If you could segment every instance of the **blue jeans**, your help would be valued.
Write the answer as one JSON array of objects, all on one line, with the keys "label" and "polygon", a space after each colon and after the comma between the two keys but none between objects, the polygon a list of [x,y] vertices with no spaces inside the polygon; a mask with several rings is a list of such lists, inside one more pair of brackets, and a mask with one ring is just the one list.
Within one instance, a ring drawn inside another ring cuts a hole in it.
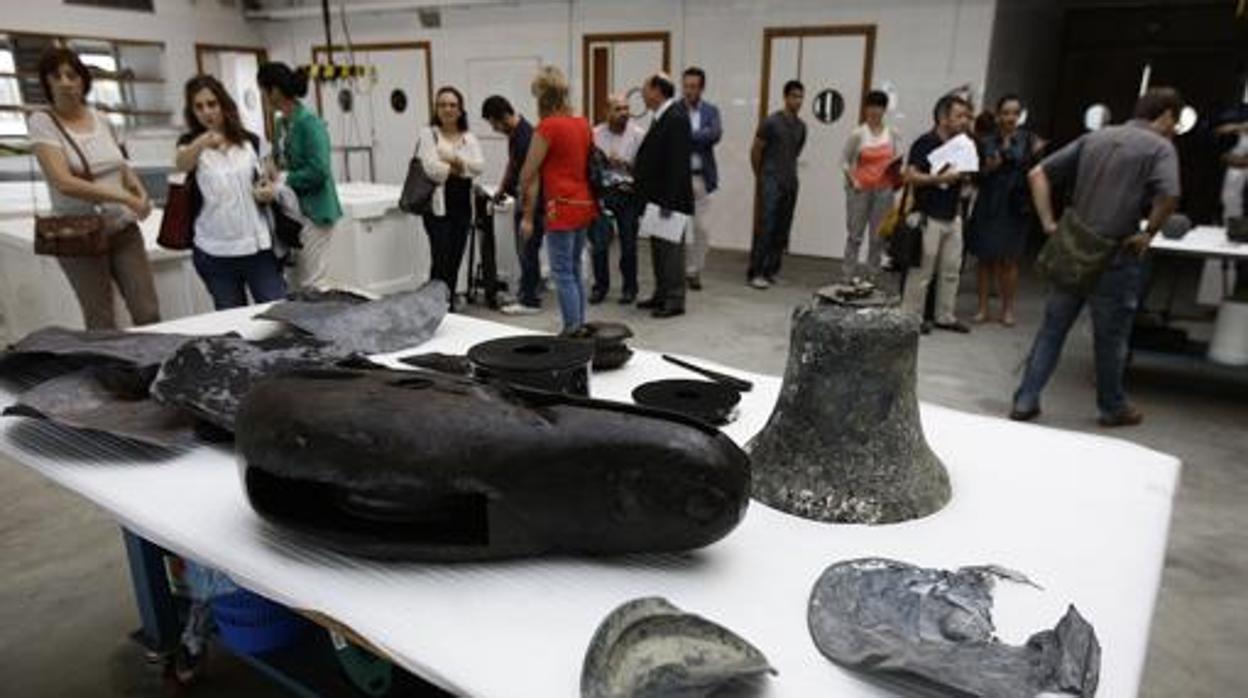
[{"label": "blue jeans", "polygon": [[543,238],[544,217],[540,215],[535,217],[534,234],[526,241],[521,232],[522,216],[518,209],[515,218],[515,244],[520,265],[520,275],[517,300],[520,304],[532,307],[540,307],[541,303],[540,295],[541,277],[540,254]]},{"label": "blue jeans", "polygon": [[1025,411],[1039,408],[1041,393],[1057,365],[1065,339],[1085,302],[1089,305],[1093,327],[1098,409],[1103,416],[1116,416],[1128,406],[1123,383],[1129,336],[1139,302],[1144,263],[1124,251],[1117,255],[1090,295],[1084,296],[1055,289],[1051,290],[1047,301],[1044,320],[1035,338],[1022,381],[1014,397],[1014,409]]},{"label": "blue jeans", "polygon": [[609,255],[610,239],[613,220],[620,246],[619,268],[621,276],[622,294],[627,297],[635,297],[638,293],[637,270],[637,243],[640,208],[635,195],[613,191],[603,202],[612,215],[601,214],[588,229],[594,280],[593,290],[605,295],[610,289]]},{"label": "blue jeans", "polygon": [[280,263],[271,250],[265,250],[252,255],[237,257],[219,257],[207,254],[198,248],[193,249],[193,264],[212,298],[216,311],[248,305],[247,294],[249,290],[254,303],[262,303],[282,299],[286,294],[286,286],[281,273]]},{"label": "blue jeans", "polygon": [[779,272],[783,255],[788,247],[799,187],[795,183],[790,187],[782,186],[772,177],[766,177],[762,184],[762,230],[753,239],[750,264],[747,277],[751,279],[759,277],[770,279]]},{"label": "blue jeans", "polygon": [[586,299],[582,280],[581,261],[586,241],[586,230],[549,232],[546,236],[547,251],[552,275],[555,281],[561,312],[564,332],[569,332],[577,329],[585,323]]}]

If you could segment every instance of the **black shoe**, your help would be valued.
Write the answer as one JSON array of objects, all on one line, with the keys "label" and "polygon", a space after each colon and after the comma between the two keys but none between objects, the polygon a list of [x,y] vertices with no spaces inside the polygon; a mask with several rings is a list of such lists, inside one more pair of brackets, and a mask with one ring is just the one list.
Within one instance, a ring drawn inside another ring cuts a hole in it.
[{"label": "black shoe", "polygon": [[637,308],[645,310],[650,310],[659,309],[662,304],[657,298],[651,298],[637,303]]},{"label": "black shoe", "polygon": [[680,316],[685,314],[685,309],[669,308],[655,308],[651,313],[652,318],[663,319]]},{"label": "black shoe", "polygon": [[963,334],[969,334],[971,331],[970,327],[963,323],[955,320],[953,323],[935,323],[935,327],[942,330]]},{"label": "black shoe", "polygon": [[621,305],[629,305],[633,304],[636,300],[636,293],[627,293],[620,296],[618,303]]},{"label": "black shoe", "polygon": [[923,321],[920,330],[922,335],[929,335],[932,331],[933,324],[929,321]]},{"label": "black shoe", "polygon": [[690,290],[697,291],[701,291],[703,287],[700,280],[700,276],[696,275],[686,277],[687,286]]},{"label": "black shoe", "polygon": [[1038,407],[1026,410],[1021,410],[1016,408],[1012,409],[1008,416],[1012,421],[1027,422],[1032,421],[1040,415],[1042,410]]},{"label": "black shoe", "polygon": [[587,302],[591,305],[596,305],[602,303],[607,294],[606,290],[595,289],[591,293]]}]

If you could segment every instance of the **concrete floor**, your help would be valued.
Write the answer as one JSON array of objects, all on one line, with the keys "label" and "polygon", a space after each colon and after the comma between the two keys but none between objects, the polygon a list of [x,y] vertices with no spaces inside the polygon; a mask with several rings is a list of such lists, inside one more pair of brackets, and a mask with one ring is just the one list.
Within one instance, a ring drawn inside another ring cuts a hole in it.
[{"label": "concrete floor", "polygon": [[[1185,463],[1175,506],[1161,594],[1154,621],[1142,695],[1157,698],[1243,695],[1244,658],[1248,656],[1248,506],[1248,429],[1248,384],[1172,373],[1141,364],[1131,377],[1132,399],[1148,416],[1143,426],[1113,434],[1177,456]],[[6,696],[167,696],[158,668],[145,664],[140,650],[125,637],[137,624],[118,528],[97,507],[0,458],[0,671]],[[780,374],[787,352],[789,311],[836,274],[835,262],[790,259],[778,286],[764,293],[744,286],[742,254],[714,253],[702,293],[690,293],[688,316],[660,322],[610,301],[590,310],[591,319],[619,319],[633,326],[636,346],[703,356],[747,370]],[[1040,314],[1042,298],[1039,289],[1028,283],[1022,295],[1018,327],[981,326],[969,338],[940,332],[924,339],[920,353],[919,394],[923,400],[975,413],[1003,416]],[[1096,433],[1089,330],[1084,319],[1072,334],[1061,366],[1045,396],[1045,425]],[[236,661],[218,654],[211,664],[208,681],[193,692],[200,695],[274,696],[280,693]],[[546,331],[558,327],[553,297],[545,314],[518,320],[519,324]],[[968,287],[959,301],[963,316],[970,316],[973,302]],[[467,313],[501,319],[496,313],[469,308]]]}]

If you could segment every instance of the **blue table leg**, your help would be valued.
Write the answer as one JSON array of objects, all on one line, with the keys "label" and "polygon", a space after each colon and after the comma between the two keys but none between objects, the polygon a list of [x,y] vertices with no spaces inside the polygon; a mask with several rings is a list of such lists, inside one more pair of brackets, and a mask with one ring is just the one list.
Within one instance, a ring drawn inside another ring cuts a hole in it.
[{"label": "blue table leg", "polygon": [[123,528],[123,536],[129,563],[133,588],[142,626],[136,634],[136,639],[150,650],[163,653],[175,650],[179,641],[179,625],[176,604],[168,583],[164,564],[165,550]]}]

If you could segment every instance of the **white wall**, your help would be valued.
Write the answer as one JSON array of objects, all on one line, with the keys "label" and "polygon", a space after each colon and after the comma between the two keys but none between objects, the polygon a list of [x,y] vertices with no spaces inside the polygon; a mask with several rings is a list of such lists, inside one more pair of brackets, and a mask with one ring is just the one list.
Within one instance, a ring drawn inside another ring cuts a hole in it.
[{"label": "white wall", "polygon": [[[354,42],[430,40],[434,83],[467,87],[471,59],[535,57],[568,71],[574,90],[574,105],[581,105],[581,36],[585,33],[624,31],[671,31],[673,69],[677,74],[684,65],[697,64],[708,70],[708,99],[722,107],[726,135],[717,152],[723,185],[711,209],[713,246],[748,249],[751,232],[753,184],[747,157],[757,119],[763,31],[766,27],[859,24],[877,24],[874,82],[895,84],[899,97],[898,124],[911,138],[929,127],[931,104],[951,87],[968,82],[983,90],[996,0],[629,0],[574,0],[570,3],[534,2],[443,10],[441,29],[422,30],[415,12],[347,16]],[[273,59],[306,64],[311,58],[311,45],[325,43],[320,19],[259,23]],[[486,141],[486,157],[492,160],[487,176],[498,177],[506,151],[500,138]],[[842,196],[840,182],[804,182],[801,196]],[[483,94],[467,94],[470,119],[479,135],[487,130],[478,116]],[[342,41],[341,23],[335,17],[334,41]],[[831,223],[799,220],[798,225],[813,226]]]}]

